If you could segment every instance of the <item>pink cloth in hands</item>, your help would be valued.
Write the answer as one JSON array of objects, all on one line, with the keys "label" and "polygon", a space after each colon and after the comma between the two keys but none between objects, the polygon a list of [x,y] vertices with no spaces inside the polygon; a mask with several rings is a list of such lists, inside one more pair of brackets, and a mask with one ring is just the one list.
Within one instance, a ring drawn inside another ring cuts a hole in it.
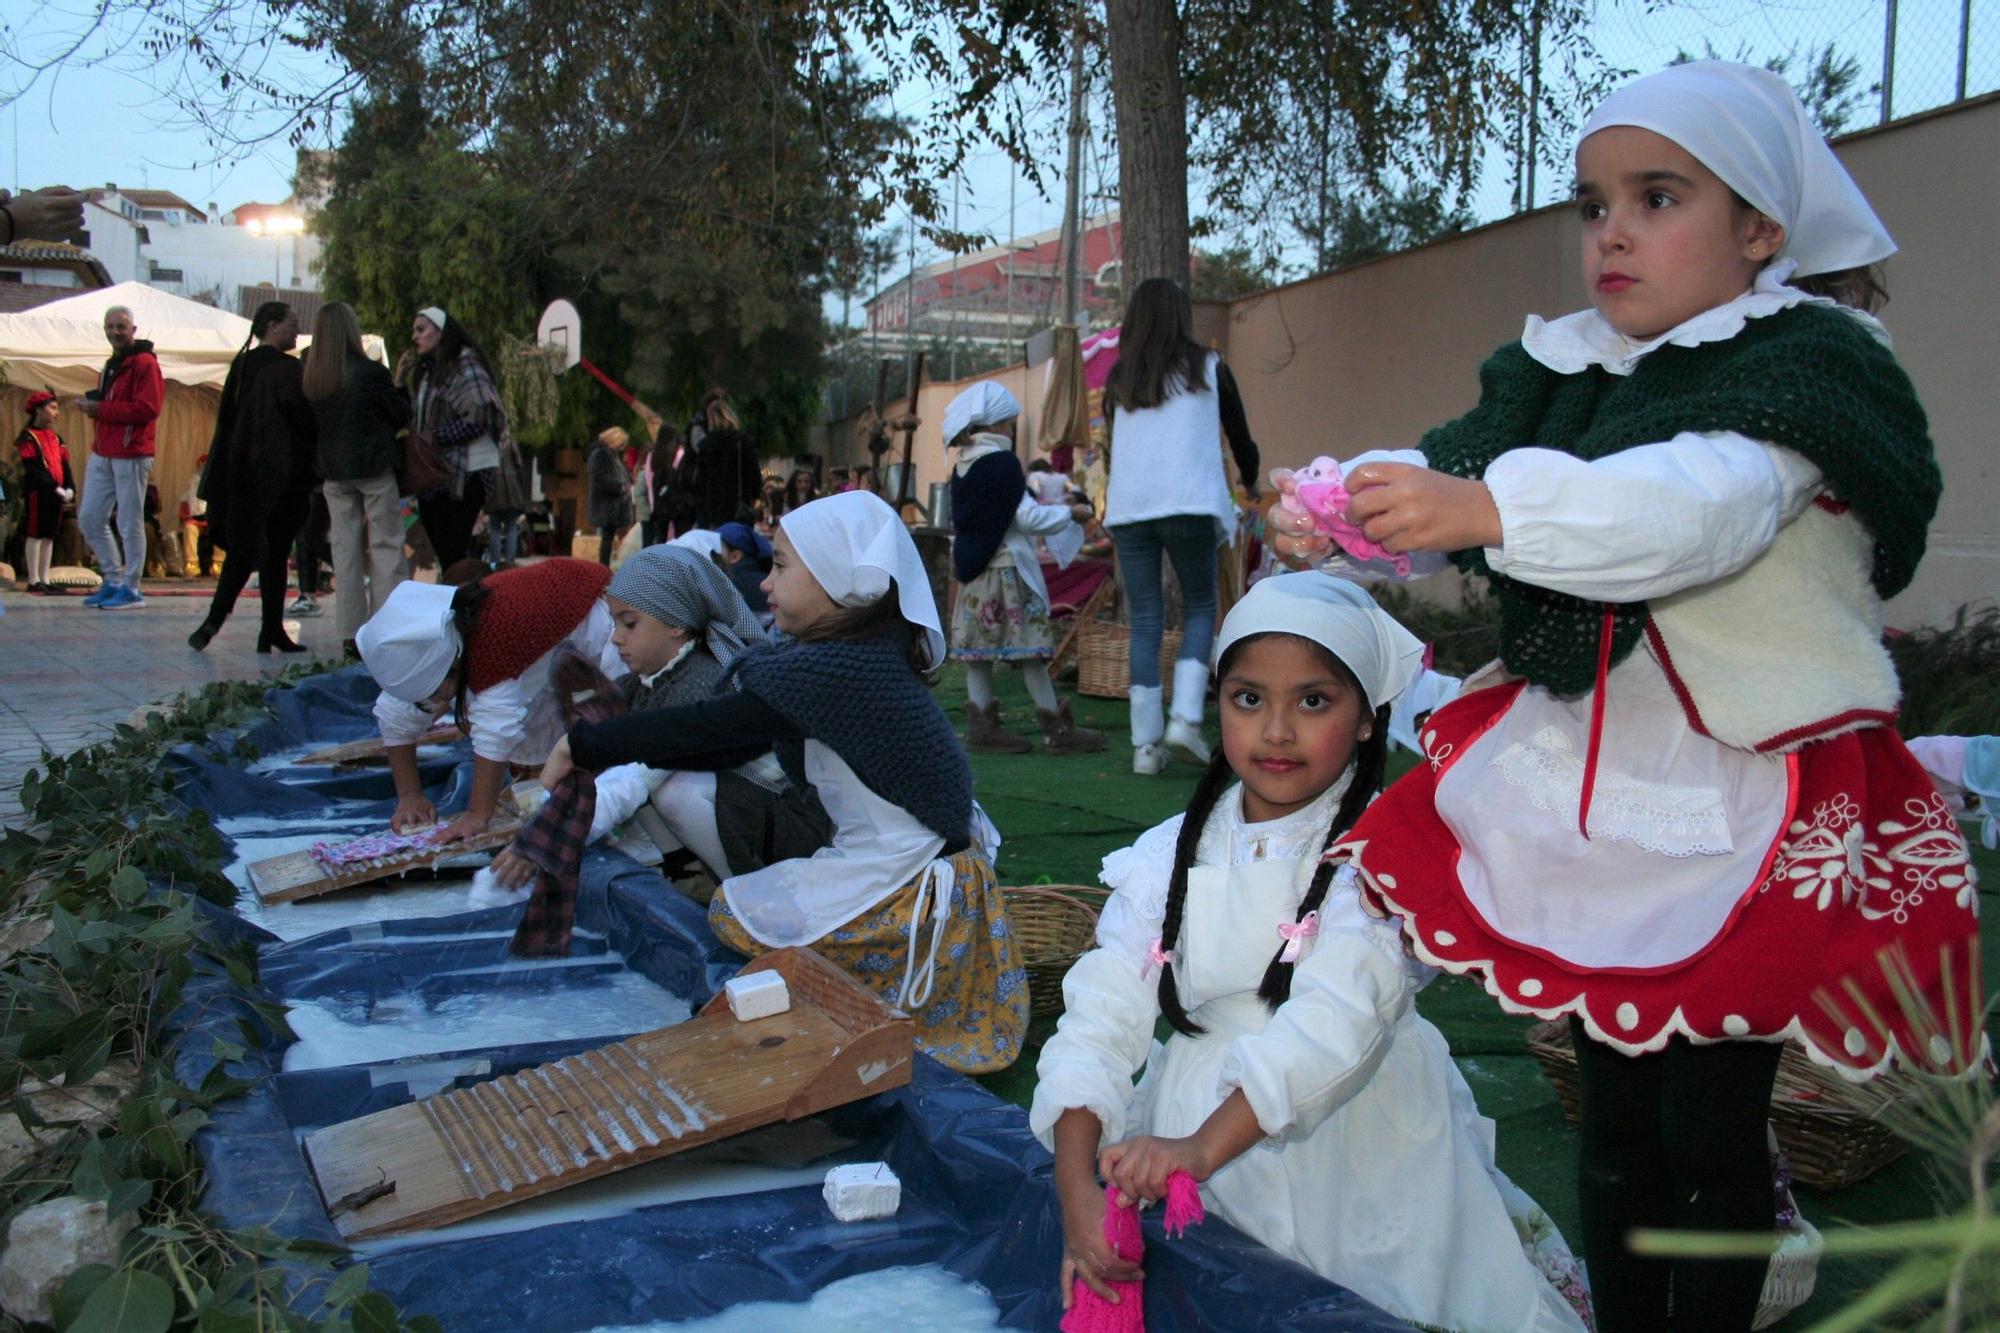
[{"label": "pink cloth in hands", "polygon": [[1305,468],[1294,471],[1280,469],[1272,472],[1272,479],[1280,493],[1278,508],[1295,517],[1289,523],[1280,518],[1276,524],[1279,530],[1304,535],[1293,530],[1306,527],[1308,521],[1312,532],[1336,543],[1344,552],[1358,560],[1391,562],[1399,576],[1408,576],[1412,563],[1408,555],[1393,553],[1367,537],[1361,528],[1348,520],[1345,514],[1351,500],[1338,461],[1321,455]]},{"label": "pink cloth in hands", "polygon": [[[1063,1333],[1144,1333],[1143,1282],[1108,1282],[1120,1301],[1111,1305],[1079,1278],[1074,1281],[1072,1305],[1059,1324]],[[1121,1208],[1117,1203],[1118,1190],[1113,1186],[1106,1189],[1105,1235],[1108,1243],[1119,1258],[1138,1263],[1143,1258],[1144,1246],[1137,1205]],[[1204,1221],[1205,1213],[1196,1182],[1186,1172],[1176,1171],[1168,1179],[1164,1228],[1175,1238],[1184,1234],[1187,1227]]]}]

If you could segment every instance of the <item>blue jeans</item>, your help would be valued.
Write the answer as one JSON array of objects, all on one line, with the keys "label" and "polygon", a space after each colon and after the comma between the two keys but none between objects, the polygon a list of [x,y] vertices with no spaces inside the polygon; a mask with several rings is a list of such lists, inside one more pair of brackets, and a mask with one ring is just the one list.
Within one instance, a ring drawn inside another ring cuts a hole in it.
[{"label": "blue jeans", "polygon": [[1175,515],[1110,527],[1130,624],[1130,684],[1154,687],[1161,685],[1160,655],[1164,622],[1161,558],[1163,551],[1172,565],[1181,591],[1185,623],[1179,659],[1208,662],[1214,635],[1217,606],[1217,545],[1215,520],[1208,515]]},{"label": "blue jeans", "polygon": [[516,560],[519,549],[522,513],[517,511],[505,514],[488,514],[488,563],[496,567]]}]

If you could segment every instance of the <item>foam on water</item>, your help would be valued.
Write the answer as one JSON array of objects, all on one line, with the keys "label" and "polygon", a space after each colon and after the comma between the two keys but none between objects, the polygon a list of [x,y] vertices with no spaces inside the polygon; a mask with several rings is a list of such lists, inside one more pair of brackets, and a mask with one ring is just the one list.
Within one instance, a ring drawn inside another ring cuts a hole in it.
[{"label": "foam on water", "polygon": [[829,1166],[851,1159],[852,1141],[834,1134],[817,1121],[808,1120],[771,1127],[657,1160],[458,1223],[416,1233],[354,1242],[356,1256],[366,1260],[403,1250],[626,1214],[645,1208],[686,1201],[821,1184]]},{"label": "foam on water", "polygon": [[[519,1046],[532,1043],[637,1034],[684,1021],[691,1015],[690,1004],[637,972],[615,973],[602,983],[551,991],[457,994],[430,1005],[420,996],[408,993],[378,998],[370,1008],[328,997],[290,1006],[287,1019],[300,1040],[284,1052],[283,1068],[288,1071],[344,1066],[443,1052]],[[536,963],[522,963],[519,970],[538,969]]]},{"label": "foam on water", "polygon": [[819,1289],[808,1302],[749,1302],[710,1317],[688,1321],[600,1327],[591,1333],[813,1333],[877,1333],[887,1327],[902,1333],[951,1333],[998,1328],[999,1312],[986,1289],[934,1265],[889,1268],[844,1278]]}]

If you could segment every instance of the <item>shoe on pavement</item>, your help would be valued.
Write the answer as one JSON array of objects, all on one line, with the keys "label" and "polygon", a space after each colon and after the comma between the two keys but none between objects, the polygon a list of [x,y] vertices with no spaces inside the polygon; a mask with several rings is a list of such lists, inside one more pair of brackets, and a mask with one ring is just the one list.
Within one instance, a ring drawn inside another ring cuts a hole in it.
[{"label": "shoe on pavement", "polygon": [[121,585],[99,605],[100,609],[110,610],[143,607],[145,603],[144,595],[132,588]]},{"label": "shoe on pavement", "polygon": [[1135,746],[1132,769],[1135,774],[1148,776],[1159,775],[1165,771],[1168,763],[1168,754],[1165,744],[1158,742]]},{"label": "shoe on pavement", "polygon": [[286,613],[290,615],[306,617],[318,616],[321,612],[316,599],[312,594],[302,594],[286,608]]},{"label": "shoe on pavement", "polygon": [[120,586],[114,581],[106,579],[98,587],[83,599],[83,605],[91,607],[101,607]]}]

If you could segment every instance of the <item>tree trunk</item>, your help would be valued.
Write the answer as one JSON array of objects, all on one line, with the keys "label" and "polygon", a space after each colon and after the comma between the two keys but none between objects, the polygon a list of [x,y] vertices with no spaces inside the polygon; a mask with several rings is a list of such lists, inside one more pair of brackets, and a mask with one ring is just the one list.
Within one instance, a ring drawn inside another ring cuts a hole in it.
[{"label": "tree trunk", "polygon": [[1165,276],[1185,285],[1190,279],[1189,246],[1187,105],[1180,64],[1180,25],[1174,0],[1107,0],[1107,28],[1119,156],[1120,217],[1123,235],[1121,285],[1127,295],[1144,279]]}]

